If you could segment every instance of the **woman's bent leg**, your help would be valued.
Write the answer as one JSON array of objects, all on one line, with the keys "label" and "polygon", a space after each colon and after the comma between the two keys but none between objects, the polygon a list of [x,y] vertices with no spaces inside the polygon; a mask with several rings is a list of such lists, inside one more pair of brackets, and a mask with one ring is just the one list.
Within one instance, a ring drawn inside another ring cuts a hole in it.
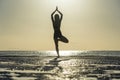
[{"label": "woman's bent leg", "polygon": [[69,41],[65,36],[61,36],[59,40],[60,41],[65,42],[63,43],[68,43]]}]

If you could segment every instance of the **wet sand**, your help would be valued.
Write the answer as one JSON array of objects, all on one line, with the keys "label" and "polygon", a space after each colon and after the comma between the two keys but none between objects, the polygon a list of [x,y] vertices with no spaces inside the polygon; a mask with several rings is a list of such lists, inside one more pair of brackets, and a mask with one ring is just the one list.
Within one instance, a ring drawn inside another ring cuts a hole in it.
[{"label": "wet sand", "polygon": [[58,58],[57,57],[53,57],[47,56],[49,57],[44,56],[34,57],[27,56],[23,57],[25,56],[18,57],[20,56],[12,57],[7,57],[3,56],[1,57],[0,58],[0,80],[120,80],[120,57],[114,56],[88,56],[70,57],[66,56]]}]

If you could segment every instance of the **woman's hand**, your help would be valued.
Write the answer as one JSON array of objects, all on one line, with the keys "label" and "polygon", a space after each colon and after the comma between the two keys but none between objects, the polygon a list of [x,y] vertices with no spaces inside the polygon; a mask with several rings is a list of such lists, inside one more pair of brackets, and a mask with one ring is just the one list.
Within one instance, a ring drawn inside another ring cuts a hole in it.
[{"label": "woman's hand", "polygon": [[56,5],[56,11],[58,11],[58,7]]}]

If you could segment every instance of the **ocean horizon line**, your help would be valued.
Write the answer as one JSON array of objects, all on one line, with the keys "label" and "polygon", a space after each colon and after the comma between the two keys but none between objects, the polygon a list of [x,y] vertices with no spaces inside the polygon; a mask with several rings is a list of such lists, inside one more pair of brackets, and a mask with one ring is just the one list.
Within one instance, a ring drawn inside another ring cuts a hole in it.
[{"label": "ocean horizon line", "polygon": [[[61,50],[60,52],[60,56],[120,56],[120,51],[112,51],[108,50],[107,52],[107,50],[101,51],[83,51],[73,50],[75,51],[71,50]],[[56,51],[51,50],[47,51],[16,51],[12,50],[14,51],[11,50],[9,51],[0,51],[0,56],[57,56],[57,55]]]},{"label": "ocean horizon line", "polygon": [[[0,50],[0,52],[3,51],[39,51],[37,52],[42,51],[40,52],[49,51],[57,51],[55,50],[21,50],[23,49],[19,50],[13,50],[15,49],[11,50]],[[83,52],[92,51],[120,51],[120,50],[58,50],[61,51],[85,51]]]}]

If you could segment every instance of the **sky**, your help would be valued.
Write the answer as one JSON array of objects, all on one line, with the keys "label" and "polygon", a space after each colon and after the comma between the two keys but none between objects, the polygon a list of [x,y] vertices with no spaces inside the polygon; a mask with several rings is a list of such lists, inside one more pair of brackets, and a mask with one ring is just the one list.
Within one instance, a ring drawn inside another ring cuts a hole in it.
[{"label": "sky", "polygon": [[57,5],[58,9],[63,13],[63,19],[61,24],[61,28],[62,34],[68,38],[69,39],[69,43],[68,44],[60,42],[59,41],[59,46],[60,50],[120,50],[120,0],[0,0],[0,50],[55,50],[55,47],[53,39],[53,33],[54,33],[52,24],[51,19],[51,14],[55,9]]}]

